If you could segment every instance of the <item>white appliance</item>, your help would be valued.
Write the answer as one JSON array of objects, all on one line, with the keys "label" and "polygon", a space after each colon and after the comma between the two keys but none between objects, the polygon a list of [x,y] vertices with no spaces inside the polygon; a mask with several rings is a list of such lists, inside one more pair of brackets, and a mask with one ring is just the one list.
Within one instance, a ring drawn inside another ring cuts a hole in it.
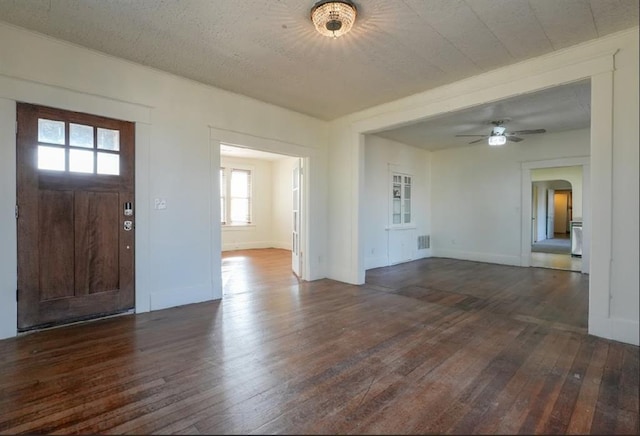
[{"label": "white appliance", "polygon": [[576,257],[582,257],[582,221],[572,220],[570,224],[571,253],[571,256]]}]

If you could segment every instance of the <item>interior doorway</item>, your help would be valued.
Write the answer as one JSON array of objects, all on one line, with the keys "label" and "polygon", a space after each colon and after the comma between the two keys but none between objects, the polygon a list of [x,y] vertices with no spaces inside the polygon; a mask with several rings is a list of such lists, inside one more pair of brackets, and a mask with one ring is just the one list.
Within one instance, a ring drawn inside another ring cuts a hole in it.
[{"label": "interior doorway", "polygon": [[[584,203],[588,202],[588,184],[584,172],[585,165],[560,165],[567,160],[559,160],[556,167],[553,162],[540,163],[537,169],[533,163],[531,168],[525,169],[531,187],[530,206],[531,239],[527,243],[528,247],[529,265],[535,267],[558,269],[582,272],[588,272],[588,265],[584,265],[581,251],[576,250],[576,233],[571,231],[574,226],[578,225],[582,229]],[[582,234],[578,245],[582,246]]]},{"label": "interior doorway", "polygon": [[290,257],[290,273],[296,280],[305,278],[303,258],[305,245],[304,218],[304,189],[305,183],[304,158],[243,147],[222,143],[220,147],[220,181],[221,239],[222,289],[223,295],[233,289],[237,292],[237,282],[244,280],[249,286],[250,276],[240,280],[238,276],[252,273],[251,258],[263,256],[260,252],[273,253],[278,249],[280,258],[282,250],[288,252]]}]

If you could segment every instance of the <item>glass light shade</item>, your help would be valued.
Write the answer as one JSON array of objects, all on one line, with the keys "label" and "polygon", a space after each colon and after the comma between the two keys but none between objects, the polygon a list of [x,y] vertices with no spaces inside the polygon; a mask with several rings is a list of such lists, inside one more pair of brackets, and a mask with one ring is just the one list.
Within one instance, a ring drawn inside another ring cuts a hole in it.
[{"label": "glass light shade", "polygon": [[321,34],[325,36],[336,38],[345,34],[351,30],[357,14],[355,5],[349,1],[321,1],[316,4],[311,11],[311,19],[317,31]]},{"label": "glass light shade", "polygon": [[506,136],[500,135],[496,135],[498,136],[489,136],[488,140],[488,144],[491,146],[500,146],[506,144]]}]

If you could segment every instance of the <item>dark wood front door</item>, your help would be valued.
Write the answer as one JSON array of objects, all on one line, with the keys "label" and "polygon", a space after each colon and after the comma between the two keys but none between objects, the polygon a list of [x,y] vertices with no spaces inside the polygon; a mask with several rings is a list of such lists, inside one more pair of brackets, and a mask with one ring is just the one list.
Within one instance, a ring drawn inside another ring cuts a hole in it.
[{"label": "dark wood front door", "polygon": [[134,123],[27,104],[17,103],[17,152],[18,330],[26,330],[122,312],[134,307]]}]

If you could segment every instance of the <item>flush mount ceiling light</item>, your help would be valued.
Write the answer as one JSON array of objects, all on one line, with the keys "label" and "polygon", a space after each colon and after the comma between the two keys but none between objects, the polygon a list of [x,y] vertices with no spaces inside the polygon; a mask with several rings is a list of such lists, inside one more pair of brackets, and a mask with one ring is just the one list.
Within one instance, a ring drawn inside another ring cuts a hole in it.
[{"label": "flush mount ceiling light", "polygon": [[355,4],[349,0],[321,0],[316,3],[311,10],[311,19],[317,31],[321,34],[325,36],[336,38],[345,34],[350,31],[356,18],[357,10]]}]

